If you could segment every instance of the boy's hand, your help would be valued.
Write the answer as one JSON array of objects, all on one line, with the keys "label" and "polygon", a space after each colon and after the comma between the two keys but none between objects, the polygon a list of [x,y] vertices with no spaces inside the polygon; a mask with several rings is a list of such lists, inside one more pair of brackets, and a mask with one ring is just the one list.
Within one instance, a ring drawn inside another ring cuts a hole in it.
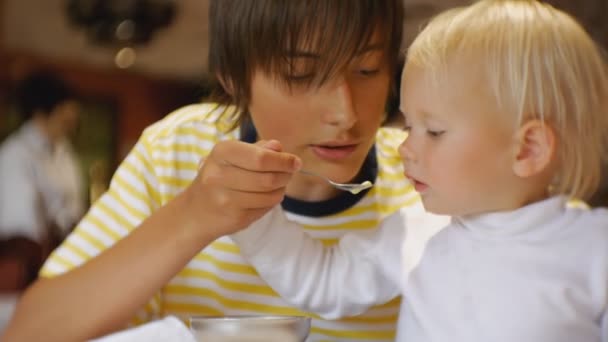
[{"label": "boy's hand", "polygon": [[192,216],[200,219],[198,227],[215,230],[221,235],[227,235],[244,228],[262,216],[273,207],[280,203],[284,197],[285,188],[292,176],[301,166],[301,161],[297,156],[287,153],[281,152],[282,148],[278,141],[272,140],[251,144],[238,141],[225,141],[217,143],[206,159],[202,163],[196,178],[187,190]]}]

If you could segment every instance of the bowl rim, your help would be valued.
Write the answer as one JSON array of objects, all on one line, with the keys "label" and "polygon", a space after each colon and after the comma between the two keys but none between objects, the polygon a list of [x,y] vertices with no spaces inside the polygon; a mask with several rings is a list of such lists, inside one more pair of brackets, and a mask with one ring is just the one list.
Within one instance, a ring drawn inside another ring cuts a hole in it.
[{"label": "bowl rim", "polygon": [[190,322],[197,321],[203,321],[207,320],[212,321],[239,321],[237,320],[253,321],[258,320],[275,321],[290,320],[288,321],[305,320],[311,320],[311,318],[307,316],[291,315],[248,315],[227,315],[219,316],[221,315],[202,316],[201,315],[188,317]]}]

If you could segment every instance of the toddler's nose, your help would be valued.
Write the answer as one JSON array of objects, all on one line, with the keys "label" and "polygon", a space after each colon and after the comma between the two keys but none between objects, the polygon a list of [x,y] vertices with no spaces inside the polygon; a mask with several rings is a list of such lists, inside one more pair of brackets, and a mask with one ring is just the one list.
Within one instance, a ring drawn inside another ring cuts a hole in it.
[{"label": "toddler's nose", "polygon": [[400,155],[403,161],[407,163],[413,163],[417,162],[417,158],[410,145],[410,143],[408,143],[408,138],[406,138],[401,144],[398,149]]}]

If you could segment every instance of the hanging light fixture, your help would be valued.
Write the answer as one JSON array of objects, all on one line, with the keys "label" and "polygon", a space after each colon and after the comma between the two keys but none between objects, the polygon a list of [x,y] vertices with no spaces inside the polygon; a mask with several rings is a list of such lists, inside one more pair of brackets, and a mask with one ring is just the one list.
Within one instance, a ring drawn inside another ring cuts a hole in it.
[{"label": "hanging light fixture", "polygon": [[67,14],[69,21],[77,27],[85,30],[90,40],[96,44],[122,47],[144,45],[149,42],[157,31],[170,25],[176,13],[176,5],[174,0],[67,0]]}]

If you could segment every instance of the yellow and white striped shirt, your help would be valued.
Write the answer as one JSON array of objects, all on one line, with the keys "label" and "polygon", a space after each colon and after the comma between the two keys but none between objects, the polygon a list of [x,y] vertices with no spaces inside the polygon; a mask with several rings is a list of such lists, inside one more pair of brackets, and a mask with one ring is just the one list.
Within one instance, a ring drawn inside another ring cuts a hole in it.
[{"label": "yellow and white striped shirt", "polygon": [[[107,193],[98,200],[75,230],[49,258],[41,271],[42,277],[51,277],[72,269],[97,255],[124,237],[154,211],[169,201],[192,182],[196,175],[199,163],[219,140],[242,139],[238,130],[225,132],[230,122],[220,116],[221,109],[212,104],[198,104],[181,108],[145,130],[139,141],[117,170]],[[186,321],[194,315],[276,314],[285,315],[305,314],[291,307],[276,294],[241,256],[237,247],[227,236],[217,240],[204,249],[157,294],[136,316],[135,324],[174,314]],[[395,149],[406,134],[394,128],[381,128],[377,134],[375,161],[377,168],[375,186],[354,203],[341,204],[348,194],[326,202],[309,204],[307,208],[298,211],[298,205],[306,205],[290,198],[288,207],[284,204],[289,219],[302,224],[311,236],[330,244],[349,231],[376,228],[383,219],[399,208],[419,202],[419,198],[403,175],[400,159]],[[390,341],[394,339],[400,300],[396,299],[360,316],[336,321],[325,321],[314,316],[309,341]],[[329,207],[336,208],[333,213],[315,213],[310,211]]]}]

